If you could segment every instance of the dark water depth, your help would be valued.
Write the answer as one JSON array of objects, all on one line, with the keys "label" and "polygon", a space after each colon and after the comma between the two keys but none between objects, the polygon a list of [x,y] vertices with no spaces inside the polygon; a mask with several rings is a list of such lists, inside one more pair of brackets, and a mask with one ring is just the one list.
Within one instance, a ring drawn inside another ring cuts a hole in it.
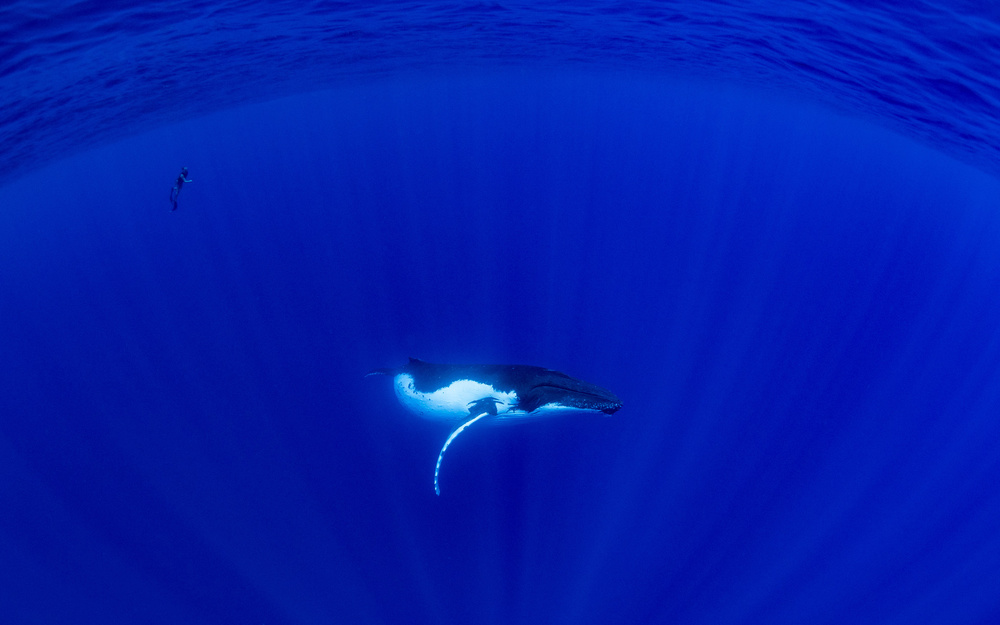
[{"label": "dark water depth", "polygon": [[[8,187],[2,222],[4,262],[0,443],[0,546],[4,560],[0,609],[10,622],[80,622],[665,623],[984,623],[998,614],[1000,470],[996,409],[1000,395],[997,183],[936,153],[868,126],[737,90],[625,77],[516,74],[399,80],[237,109],[149,133],[36,172]],[[553,367],[615,390],[626,406],[613,417],[470,428],[449,451],[439,499],[432,491],[433,460],[449,428],[417,420],[398,407],[385,380],[361,377],[369,368],[402,364],[408,354],[444,362],[521,362]],[[181,162],[193,178],[172,213],[165,194]],[[94,167],[117,176],[94,183]]]}]

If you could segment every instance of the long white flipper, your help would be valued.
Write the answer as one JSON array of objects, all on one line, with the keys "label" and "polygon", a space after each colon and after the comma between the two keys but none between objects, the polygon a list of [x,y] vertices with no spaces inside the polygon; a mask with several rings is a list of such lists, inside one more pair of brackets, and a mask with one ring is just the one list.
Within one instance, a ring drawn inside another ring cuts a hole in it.
[{"label": "long white flipper", "polygon": [[439,481],[439,474],[445,452],[454,439],[465,429],[480,419],[492,413],[486,411],[476,416],[464,423],[451,433],[444,444],[437,459],[434,477],[434,486],[436,495],[440,496]]}]

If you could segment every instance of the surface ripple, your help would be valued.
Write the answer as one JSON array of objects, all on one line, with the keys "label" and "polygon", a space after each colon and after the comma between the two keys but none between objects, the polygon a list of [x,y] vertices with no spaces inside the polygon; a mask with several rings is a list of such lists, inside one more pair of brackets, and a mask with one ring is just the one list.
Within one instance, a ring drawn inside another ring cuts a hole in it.
[{"label": "surface ripple", "polygon": [[648,72],[748,84],[812,99],[852,115],[869,118],[995,174],[1000,172],[1000,122],[995,112],[999,103],[1000,10],[981,2],[864,2],[860,1],[746,2],[456,2],[444,3],[392,2],[371,6],[345,2],[164,1],[140,3],[112,0],[63,2],[17,0],[0,9],[0,184],[14,174],[92,145],[213,110],[378,77],[443,68],[478,71],[515,66]]}]

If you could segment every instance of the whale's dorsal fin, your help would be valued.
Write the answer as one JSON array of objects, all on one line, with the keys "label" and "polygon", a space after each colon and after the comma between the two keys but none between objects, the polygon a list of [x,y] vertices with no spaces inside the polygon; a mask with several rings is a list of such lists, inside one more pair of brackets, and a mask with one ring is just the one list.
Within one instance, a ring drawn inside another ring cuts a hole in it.
[{"label": "whale's dorsal fin", "polygon": [[374,369],[365,374],[365,377],[384,375],[394,376],[404,371],[407,366],[420,365],[425,365],[425,362],[409,356],[407,365],[403,367],[385,368],[380,368]]},{"label": "whale's dorsal fin", "polygon": [[443,460],[444,455],[448,447],[457,436],[468,427],[477,421],[485,417],[497,415],[497,399],[491,397],[487,397],[476,401],[470,404],[470,415],[474,415],[451,433],[445,442],[438,456],[434,476],[434,486],[436,495],[440,496],[439,479],[439,475]]}]

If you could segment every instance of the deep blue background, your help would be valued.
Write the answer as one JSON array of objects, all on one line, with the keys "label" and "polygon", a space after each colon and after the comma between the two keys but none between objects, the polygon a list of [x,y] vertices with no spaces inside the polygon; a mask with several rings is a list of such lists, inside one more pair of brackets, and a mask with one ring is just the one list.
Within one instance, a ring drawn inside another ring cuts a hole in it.
[{"label": "deep blue background", "polygon": [[[1000,425],[996,419],[1000,387],[1000,218],[996,180],[883,130],[773,95],[646,74],[528,70],[400,76],[236,109],[169,126],[71,157],[23,177],[3,188],[0,401],[0,611],[5,622],[370,623],[987,623],[1000,617]],[[402,364],[408,355],[443,362],[518,362],[555,368],[614,390],[626,404],[613,418],[580,418],[471,429],[450,449],[439,499],[432,492],[433,463],[448,427],[416,420],[397,405],[386,380],[362,378],[370,368]],[[171,213],[166,194],[181,164],[193,180]]]}]

